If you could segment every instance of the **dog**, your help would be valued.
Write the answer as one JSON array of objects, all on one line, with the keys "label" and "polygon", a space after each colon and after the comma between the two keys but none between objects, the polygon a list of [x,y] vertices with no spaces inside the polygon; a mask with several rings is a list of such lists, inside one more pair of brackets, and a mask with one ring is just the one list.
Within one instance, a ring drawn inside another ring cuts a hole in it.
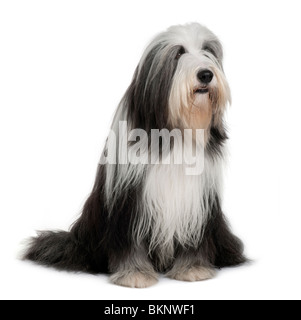
[{"label": "dog", "polygon": [[[227,106],[231,101],[230,89],[223,71],[223,48],[218,38],[207,28],[197,23],[173,26],[153,39],[144,52],[136,70],[132,81],[118,107],[98,168],[94,186],[78,220],[73,224],[69,231],[43,231],[31,239],[23,258],[62,270],[96,273],[108,273],[113,284],[127,287],[144,288],[158,283],[158,273],[164,273],[167,277],[182,281],[200,281],[212,278],[219,268],[240,265],[246,261],[242,242],[232,232],[222,211],[222,174],[226,156],[226,144],[228,137],[224,122],[224,114]],[[202,161],[201,172],[188,172],[192,165],[176,161],[188,152],[183,150],[187,143],[180,135],[190,130],[191,141],[195,143],[191,149],[195,153],[202,149]],[[154,146],[159,147],[159,151],[150,164],[149,159]],[[166,147],[166,131],[172,139]],[[151,141],[155,134],[160,135],[155,144]],[[121,147],[127,148],[126,153],[120,151]],[[139,161],[126,161],[131,157]],[[137,128],[141,134],[133,133]]]}]

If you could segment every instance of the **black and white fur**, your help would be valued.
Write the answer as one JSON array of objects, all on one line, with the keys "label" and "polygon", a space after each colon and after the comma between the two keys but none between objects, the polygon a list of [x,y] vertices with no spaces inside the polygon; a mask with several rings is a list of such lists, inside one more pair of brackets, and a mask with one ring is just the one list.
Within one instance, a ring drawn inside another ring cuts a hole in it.
[{"label": "black and white fur", "polygon": [[[85,204],[81,216],[74,224],[69,232],[41,232],[37,237],[32,239],[24,258],[46,265],[50,265],[58,269],[98,273],[110,273],[112,282],[119,285],[131,287],[147,287],[156,283],[158,278],[158,272],[163,272],[172,279],[191,281],[204,280],[213,277],[216,268],[237,265],[245,262],[241,241],[231,233],[221,208],[222,190],[222,176],[227,136],[223,121],[223,115],[227,104],[230,100],[230,90],[223,72],[222,62],[223,54],[222,47],[217,37],[205,27],[195,23],[182,26],[174,26],[157,36],[147,48],[137,68],[131,83],[117,110],[111,129],[118,135],[118,125],[120,121],[127,121],[131,129],[136,128],[144,129],[150,136],[151,129],[205,129],[205,163],[204,172],[199,176],[185,175],[185,165],[171,164],[148,165],[120,164],[111,164],[99,165],[95,183],[91,194]],[[212,82],[204,84],[198,75],[201,70],[210,70],[213,74]],[[172,146],[171,154],[183,151],[176,142]],[[110,147],[108,139],[105,151]]]}]

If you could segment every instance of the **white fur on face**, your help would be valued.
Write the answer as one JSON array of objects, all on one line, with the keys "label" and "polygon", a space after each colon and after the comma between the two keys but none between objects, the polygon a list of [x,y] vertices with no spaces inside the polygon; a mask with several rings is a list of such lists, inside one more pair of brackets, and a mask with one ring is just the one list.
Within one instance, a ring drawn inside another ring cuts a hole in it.
[{"label": "white fur on face", "polygon": [[[231,98],[230,89],[227,82],[221,65],[222,55],[221,47],[215,48],[218,39],[208,30],[202,26],[193,24],[184,32],[182,27],[178,27],[185,36],[181,41],[177,40],[185,49],[185,53],[181,57],[174,77],[169,100],[169,107],[170,123],[174,126],[196,129],[196,128],[207,129],[210,125],[212,115],[218,113],[221,118],[227,104],[231,102]],[[214,76],[211,82],[207,87],[210,93],[204,94],[195,94],[194,90],[203,86],[197,77],[198,72],[206,69],[212,71]],[[210,45],[215,51],[216,56],[204,49]],[[174,42],[175,35],[170,35]],[[173,27],[172,30],[177,30],[177,27]]]}]

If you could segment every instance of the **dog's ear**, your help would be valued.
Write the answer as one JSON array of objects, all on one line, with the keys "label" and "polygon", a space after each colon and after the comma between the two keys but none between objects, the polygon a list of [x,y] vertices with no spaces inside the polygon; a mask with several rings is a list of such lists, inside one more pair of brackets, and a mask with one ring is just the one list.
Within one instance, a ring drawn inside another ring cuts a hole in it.
[{"label": "dog's ear", "polygon": [[179,59],[178,54],[181,46],[168,46],[170,45],[160,43],[154,46],[140,63],[137,68],[132,82],[126,93],[124,100],[126,107],[128,116],[128,120],[131,124],[132,128],[141,128],[150,133],[151,129],[159,129],[168,128],[168,103],[173,79]]}]

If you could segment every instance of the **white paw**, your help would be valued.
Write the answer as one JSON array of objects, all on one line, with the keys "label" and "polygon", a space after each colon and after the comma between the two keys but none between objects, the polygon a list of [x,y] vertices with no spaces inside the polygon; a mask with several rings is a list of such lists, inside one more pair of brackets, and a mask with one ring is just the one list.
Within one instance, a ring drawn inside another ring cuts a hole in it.
[{"label": "white paw", "polygon": [[146,288],[155,285],[158,281],[158,279],[156,275],[151,275],[145,274],[141,272],[135,271],[137,272],[130,272],[126,274],[117,273],[113,274],[110,278],[111,282],[117,285],[126,287],[135,288]]},{"label": "white paw", "polygon": [[216,273],[214,269],[205,267],[198,266],[200,267],[192,267],[186,270],[175,272],[170,272],[168,276],[173,279],[181,281],[186,281],[191,282],[198,281],[202,281],[210,279],[214,277]]}]

